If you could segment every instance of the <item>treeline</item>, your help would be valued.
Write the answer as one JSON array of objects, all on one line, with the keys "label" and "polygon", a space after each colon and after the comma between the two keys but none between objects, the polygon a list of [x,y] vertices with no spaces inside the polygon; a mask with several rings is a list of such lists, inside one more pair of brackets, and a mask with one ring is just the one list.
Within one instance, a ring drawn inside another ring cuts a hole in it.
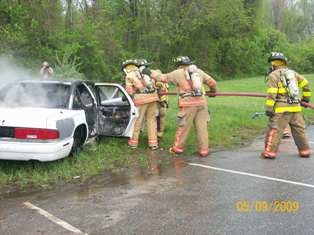
[{"label": "treeline", "polygon": [[172,59],[178,55],[187,55],[196,61],[199,66],[211,74],[221,79],[261,74],[266,70],[267,55],[272,51],[280,50],[286,54],[292,66],[302,72],[313,72],[314,64],[314,41],[312,37],[314,29],[314,0],[170,0],[54,0],[0,0],[0,53],[14,56],[22,61],[30,67],[39,66],[42,60],[47,60],[56,66],[71,64],[88,79],[95,80],[104,80],[121,79],[121,62],[127,58],[142,57],[154,62],[153,67],[159,67],[163,72],[173,69]]}]

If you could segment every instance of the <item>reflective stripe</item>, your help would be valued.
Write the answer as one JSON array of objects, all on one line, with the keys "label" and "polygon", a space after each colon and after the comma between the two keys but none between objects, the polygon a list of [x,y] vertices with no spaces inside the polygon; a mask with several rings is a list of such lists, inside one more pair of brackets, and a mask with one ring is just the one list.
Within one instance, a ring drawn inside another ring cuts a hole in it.
[{"label": "reflective stripe", "polygon": [[273,128],[271,129],[270,129],[268,133],[267,138],[265,141],[265,150],[263,154],[266,155],[264,154],[268,154],[270,156],[276,155],[276,153],[272,152],[271,149],[273,138],[273,137],[277,131],[278,130]]},{"label": "reflective stripe", "polygon": [[276,94],[277,94],[278,90],[277,88],[268,88],[267,91],[267,93]]},{"label": "reflective stripe", "polygon": [[148,142],[149,146],[150,145],[158,144],[158,143],[157,139],[149,139]]},{"label": "reflective stripe", "polygon": [[179,148],[179,147],[174,146],[171,148],[173,152],[174,151],[176,153],[181,153],[185,150],[183,148]]},{"label": "reflective stripe", "polygon": [[207,80],[205,83],[210,87],[212,87],[216,86],[216,82],[215,81],[210,79],[211,80]]},{"label": "reflective stripe", "polygon": [[311,92],[303,92],[303,96],[308,97],[310,97],[311,96]]},{"label": "reflective stripe", "polygon": [[128,141],[128,145],[135,146],[139,145],[138,144],[138,140],[133,139],[129,139]]},{"label": "reflective stripe", "polygon": [[275,113],[291,112],[301,112],[302,110],[301,106],[288,106],[284,107],[276,107],[275,109]]},{"label": "reflective stripe", "polygon": [[131,86],[127,86],[126,89],[127,93],[131,95],[135,93],[135,91],[133,87]]},{"label": "reflective stripe", "polygon": [[264,157],[276,157],[276,153],[275,152],[265,151],[263,153]]},{"label": "reflective stripe", "polygon": [[179,107],[184,107],[199,106],[206,105],[206,100],[202,97],[194,97],[190,99],[179,99]]},{"label": "reflective stripe", "polygon": [[[184,129],[183,127],[179,127],[176,132],[175,139],[173,146],[174,147],[172,147],[175,152],[183,152],[184,149],[179,147],[178,147],[181,140],[183,131]],[[181,109],[182,112],[185,109]]]},{"label": "reflective stripe", "polygon": [[268,88],[267,91],[267,93],[272,94],[283,94],[287,93],[287,92],[286,88],[277,88],[279,89],[275,88]]},{"label": "reflective stripe", "polygon": [[208,148],[206,149],[199,150],[199,154],[203,156],[207,156],[209,153],[209,149]]},{"label": "reflective stripe", "polygon": [[278,90],[278,94],[283,94],[287,93],[287,92],[286,88],[279,88]]},{"label": "reflective stripe", "polygon": [[308,82],[305,78],[303,81],[299,83],[299,87],[302,88],[308,84]]},{"label": "reflective stripe", "polygon": [[310,155],[311,154],[310,149],[302,149],[304,150],[299,150],[299,154],[303,156],[306,155]]},{"label": "reflective stripe", "polygon": [[276,135],[277,129],[273,128],[271,129],[269,129],[269,130],[266,137],[265,142],[265,149],[262,154],[264,157],[269,158],[275,158],[276,156],[276,152],[272,151],[272,146],[275,133]]},{"label": "reflective stripe", "polygon": [[267,99],[265,103],[267,106],[274,106],[275,102],[275,101],[271,99]]},{"label": "reflective stripe", "polygon": [[153,93],[151,94],[139,94],[134,97],[133,101],[135,105],[136,106],[137,106],[148,103],[155,102],[159,100],[159,98],[157,94],[158,93]]}]

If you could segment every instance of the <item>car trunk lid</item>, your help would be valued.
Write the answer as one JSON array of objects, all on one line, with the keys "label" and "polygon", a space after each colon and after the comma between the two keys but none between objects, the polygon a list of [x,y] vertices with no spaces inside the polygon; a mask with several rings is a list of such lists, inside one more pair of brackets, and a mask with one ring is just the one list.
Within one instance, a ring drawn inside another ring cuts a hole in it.
[{"label": "car trunk lid", "polygon": [[56,109],[36,108],[0,108],[0,127],[20,127],[43,128],[47,128],[47,120],[54,117],[62,112],[60,109]]}]

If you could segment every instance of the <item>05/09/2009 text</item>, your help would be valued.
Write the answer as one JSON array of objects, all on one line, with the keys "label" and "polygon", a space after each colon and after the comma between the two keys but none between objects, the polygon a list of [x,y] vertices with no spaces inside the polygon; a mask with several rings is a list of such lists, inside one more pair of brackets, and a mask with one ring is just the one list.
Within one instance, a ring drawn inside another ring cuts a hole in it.
[{"label": "05/09/2009 text", "polygon": [[297,212],[300,208],[300,204],[298,201],[294,200],[274,200],[270,201],[266,200],[258,200],[254,201],[244,200],[240,200],[236,202],[236,211],[239,212],[254,212],[252,211],[259,212],[265,212],[286,213],[290,213]]}]

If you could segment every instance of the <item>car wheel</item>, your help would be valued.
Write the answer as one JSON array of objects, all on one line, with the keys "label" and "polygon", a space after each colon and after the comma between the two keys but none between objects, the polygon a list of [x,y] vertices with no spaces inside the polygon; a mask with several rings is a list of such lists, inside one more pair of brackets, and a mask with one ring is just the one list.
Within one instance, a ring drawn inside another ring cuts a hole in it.
[{"label": "car wheel", "polygon": [[81,126],[76,129],[73,138],[73,143],[72,148],[70,154],[71,156],[76,155],[81,151],[85,138],[86,134],[86,130]]}]

